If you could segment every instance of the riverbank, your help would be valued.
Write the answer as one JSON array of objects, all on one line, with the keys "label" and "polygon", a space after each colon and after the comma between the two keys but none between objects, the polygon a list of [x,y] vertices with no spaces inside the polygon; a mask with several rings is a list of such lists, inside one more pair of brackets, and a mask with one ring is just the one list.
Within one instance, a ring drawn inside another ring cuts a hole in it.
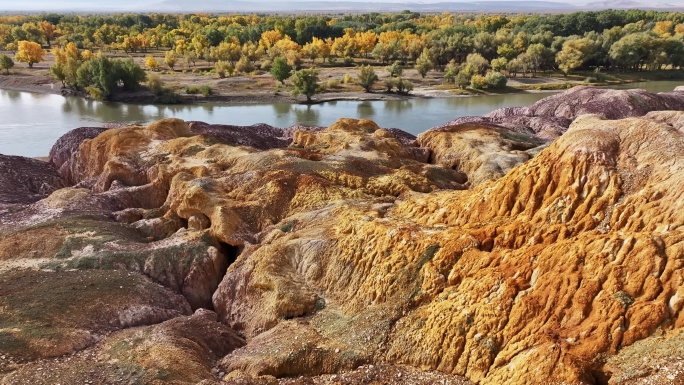
[{"label": "riverbank", "polygon": [[[409,94],[386,92],[383,79],[390,77],[383,66],[375,69],[381,80],[375,84],[371,92],[365,92],[362,87],[354,83],[358,70],[354,67],[325,67],[318,70],[322,92],[314,96],[314,103],[337,101],[383,101],[428,98],[452,98],[499,94],[524,93],[565,90],[577,85],[587,85],[587,73],[567,77],[551,73],[528,77],[519,75],[508,79],[508,86],[502,90],[486,90],[460,89],[453,84],[445,81],[441,72],[431,70],[424,79],[414,68],[404,69],[403,77],[415,86]],[[292,86],[286,81],[284,85],[276,81],[268,72],[258,71],[251,74],[221,78],[201,67],[172,71],[168,70],[155,72],[161,79],[165,86],[181,96],[182,104],[207,103],[248,104],[281,103],[303,103],[304,97],[292,97]],[[74,96],[87,96],[83,93],[77,93],[62,88],[62,84],[50,75],[51,61],[36,63],[32,69],[19,64],[10,71],[10,75],[0,74],[0,89],[47,94],[66,94]],[[607,74],[602,82],[594,85],[617,85],[631,82],[681,78],[681,71],[662,71],[634,74]],[[113,95],[111,101],[126,103],[155,104],[157,97],[144,88],[138,92],[120,92]],[[210,90],[210,94],[203,95],[195,92],[201,88]]]}]

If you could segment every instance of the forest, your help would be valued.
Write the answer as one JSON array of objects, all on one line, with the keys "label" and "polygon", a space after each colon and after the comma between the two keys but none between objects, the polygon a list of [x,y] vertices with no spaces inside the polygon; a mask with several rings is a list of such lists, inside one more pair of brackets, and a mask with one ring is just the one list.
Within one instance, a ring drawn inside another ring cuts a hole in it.
[{"label": "forest", "polygon": [[[144,65],[150,71],[189,69],[200,63],[221,77],[252,73],[259,70],[269,71],[281,82],[296,70],[308,67],[339,67],[360,65],[412,67],[423,77],[430,71],[440,71],[446,81],[461,87],[495,87],[505,83],[505,77],[535,75],[541,71],[559,71],[566,75],[582,71],[592,71],[597,78],[607,73],[678,69],[684,67],[684,13],[631,10],[606,10],[602,11],[547,15],[481,14],[477,15],[423,14],[407,11],[395,14],[299,15],[120,14],[112,15],[68,15],[50,14],[23,16],[0,16],[0,45],[9,55],[0,55],[0,69],[8,71],[15,61],[32,65],[45,59],[49,51],[55,57],[51,72],[68,87],[86,88],[107,94],[112,86],[128,76],[136,83],[146,77],[125,57],[133,55],[145,55]],[[118,80],[96,81],[98,69],[104,65],[118,68]],[[119,58],[108,64],[110,56]],[[98,59],[97,65],[87,62]]]}]

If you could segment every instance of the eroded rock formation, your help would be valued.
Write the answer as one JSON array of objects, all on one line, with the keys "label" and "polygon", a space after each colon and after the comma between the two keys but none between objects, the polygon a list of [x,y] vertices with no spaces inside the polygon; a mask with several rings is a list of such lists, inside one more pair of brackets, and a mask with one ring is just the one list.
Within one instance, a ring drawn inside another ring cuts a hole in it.
[{"label": "eroded rock formation", "polygon": [[465,117],[457,119],[440,127],[444,127],[462,123],[484,123],[495,124],[519,132],[537,136],[547,139],[554,139],[564,133],[574,119],[581,115],[588,114],[593,114],[601,116],[607,119],[619,119],[642,116],[652,111],[677,110],[684,110],[684,99],[681,91],[655,94],[641,89],[621,90],[604,89],[586,86],[577,86],[567,91],[545,98],[530,106],[524,107],[502,108],[480,117]]},{"label": "eroded rock formation", "polygon": [[[681,213],[684,172],[684,112],[634,109],[633,117],[612,121],[607,114],[574,116],[594,108],[560,103],[557,97],[528,110],[573,121],[554,142],[539,138],[531,126],[516,131],[483,122],[457,123],[425,133],[416,140],[398,131],[383,130],[370,121],[342,120],[325,129],[275,131],[265,126],[242,136],[241,128],[166,120],[149,125],[112,128],[94,137],[74,133],[51,166],[19,158],[7,158],[34,174],[3,173],[0,180],[0,298],[0,384],[76,383],[271,384],[395,383],[512,384],[545,383],[588,384],[637,384],[643,376],[655,381],[676,381],[684,362],[677,346],[684,323],[684,217]],[[600,92],[587,102],[641,99],[678,109],[678,95],[646,97],[641,93],[613,94]],[[659,362],[643,363],[640,356],[657,350]]]}]

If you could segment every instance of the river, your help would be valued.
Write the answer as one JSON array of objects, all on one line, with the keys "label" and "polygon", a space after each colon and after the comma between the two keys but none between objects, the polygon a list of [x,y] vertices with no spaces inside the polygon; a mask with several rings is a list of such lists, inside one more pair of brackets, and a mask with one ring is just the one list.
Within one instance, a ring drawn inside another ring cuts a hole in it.
[{"label": "river", "polygon": [[[343,117],[371,119],[384,128],[397,127],[416,135],[430,128],[463,116],[476,116],[485,114],[497,108],[528,105],[552,94],[548,93],[534,93],[448,98],[399,100],[387,101],[338,101],[309,106],[294,104],[238,104],[146,105],[115,103],[105,103],[78,98],[4,90],[0,91],[0,154],[35,157],[46,156],[54,143],[59,137],[73,128],[85,126],[100,126],[105,123],[144,123],[170,117],[218,124],[249,125],[256,123],[264,123],[279,127],[287,127],[295,124],[327,126]],[[660,81],[644,83],[636,83],[619,88],[643,88],[653,92],[671,91],[683,83],[672,81]]]}]

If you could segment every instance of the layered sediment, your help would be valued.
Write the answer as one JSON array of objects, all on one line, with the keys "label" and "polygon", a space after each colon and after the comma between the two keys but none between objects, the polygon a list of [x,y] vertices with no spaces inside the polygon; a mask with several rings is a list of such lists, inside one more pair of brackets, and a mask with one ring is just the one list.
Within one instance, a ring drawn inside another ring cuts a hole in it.
[{"label": "layered sediment", "polygon": [[[539,129],[516,116],[457,121],[414,137],[396,130],[383,130],[371,121],[344,119],[327,128],[279,130],[264,125],[245,128],[168,119],[145,126],[73,131],[56,144],[50,164],[14,157],[0,158],[0,163],[23,171],[0,176],[0,384],[73,383],[77,382],[182,384],[407,383],[496,384],[560,383],[579,384],[632,384],[641,381],[681,381],[682,354],[675,348],[684,324],[684,243],[681,181],[684,177],[684,100],[681,93],[657,94],[579,88],[526,108],[526,118],[547,118],[559,124],[559,130]],[[661,364],[641,361],[640,353],[657,351]],[[621,105],[620,110],[591,114],[605,103]]]}]

